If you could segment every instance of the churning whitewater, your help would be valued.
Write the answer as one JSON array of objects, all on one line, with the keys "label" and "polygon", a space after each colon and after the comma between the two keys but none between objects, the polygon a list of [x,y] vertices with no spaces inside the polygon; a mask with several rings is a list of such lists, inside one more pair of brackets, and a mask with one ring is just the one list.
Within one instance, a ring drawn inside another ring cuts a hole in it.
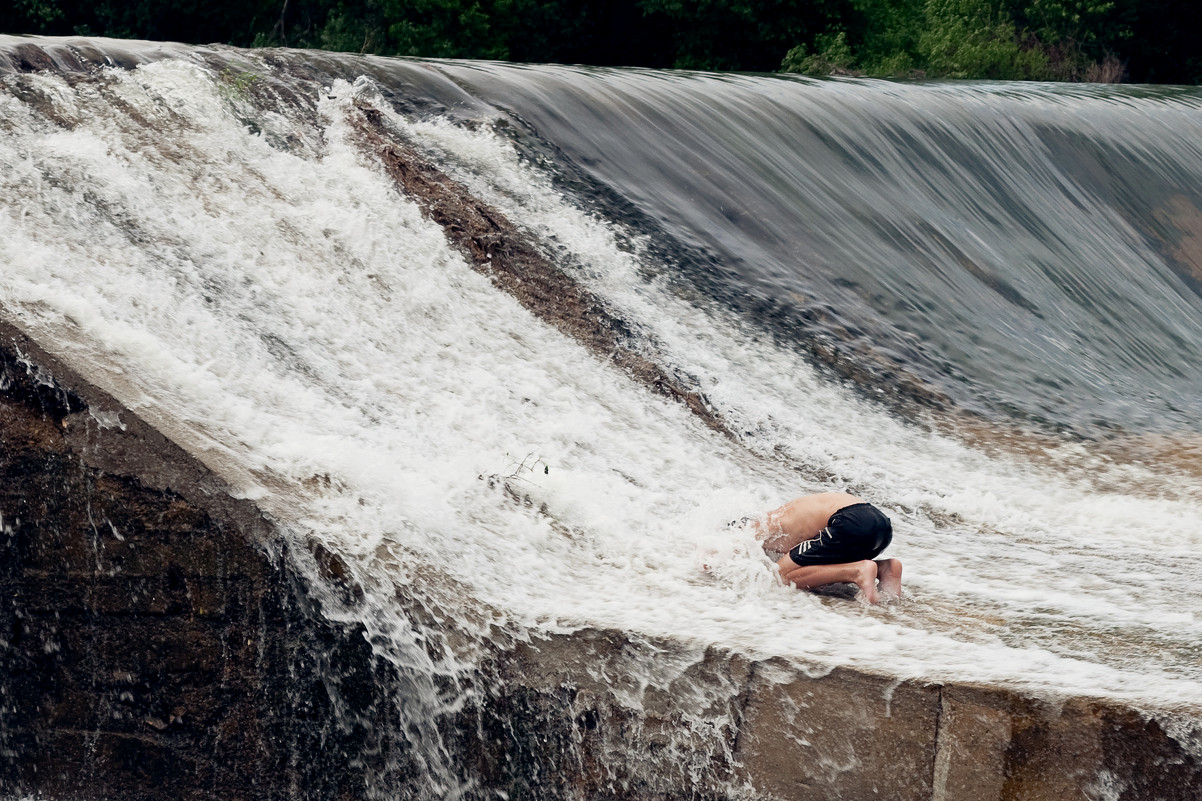
[{"label": "churning whitewater", "polygon": [[[124,65],[80,75],[0,73],[0,314],[194,455],[274,518],[285,537],[318,542],[347,562],[365,600],[325,610],[366,624],[377,653],[407,669],[422,700],[413,737],[437,742],[433,719],[459,702],[439,678],[470,676],[481,646],[591,627],[786,658],[817,672],[842,664],[906,677],[998,683],[1050,696],[1081,694],[1119,699],[1164,715],[1202,707],[1202,597],[1195,554],[1202,539],[1202,495],[1197,474],[1202,348],[1201,98],[1196,92],[922,85],[433,62],[90,43]],[[535,315],[471,265],[366,147],[360,122],[366,112],[471,193],[508,217],[569,277],[600,298],[642,355],[692,382],[727,430],[717,431]],[[870,609],[844,593],[804,594],[781,585],[761,548],[725,523],[812,491],[854,491],[893,517],[892,555],[906,563],[906,601]],[[905,380],[944,400],[927,413],[901,401]],[[971,437],[972,421],[1014,434]],[[117,410],[99,411],[99,425],[122,425]],[[830,353],[836,368],[816,367],[814,353]]]}]

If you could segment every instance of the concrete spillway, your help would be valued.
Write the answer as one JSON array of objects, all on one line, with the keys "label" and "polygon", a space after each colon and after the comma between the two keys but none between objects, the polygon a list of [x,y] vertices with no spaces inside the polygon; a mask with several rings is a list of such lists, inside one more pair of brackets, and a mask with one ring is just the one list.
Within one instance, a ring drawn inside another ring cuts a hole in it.
[{"label": "concrete spillway", "polygon": [[[1187,91],[1106,96],[1048,88],[928,87],[360,59],[345,56],[6,38],[0,100],[3,546],[0,791],[54,797],[639,798],[1188,799],[1201,777],[1198,600],[1186,558],[1200,535],[1194,424],[1192,173],[1200,165],[1187,135],[1199,105]],[[845,593],[800,594],[776,582],[767,557],[724,525],[803,491],[854,489],[893,515],[910,588],[906,603],[868,609]],[[1154,542],[1135,571],[1111,558],[1136,526]],[[1087,199],[1101,211],[1087,219],[1064,208]]]},{"label": "concrete spillway", "polygon": [[[3,575],[5,668],[2,675],[3,791],[59,798],[376,798],[406,791],[395,767],[413,759],[388,712],[396,678],[374,659],[360,624],[331,622],[271,524],[253,504],[231,499],[221,481],[125,408],[120,427],[103,425],[91,409],[112,413],[117,405],[6,324],[0,341],[0,475],[4,482]],[[878,672],[840,668],[812,675],[786,662],[604,630],[584,630],[568,635],[543,635],[491,656],[486,669],[497,691],[455,715],[454,748],[482,798],[501,790],[516,798],[662,798],[695,793],[671,775],[646,775],[639,749],[660,749],[748,798],[1059,799],[1086,792],[1097,797],[1191,799],[1202,773],[1202,762],[1154,718],[1121,704],[1086,698],[1041,699],[995,686],[903,680]],[[330,589],[351,593],[338,558],[318,548],[313,555]],[[691,697],[724,725],[698,732],[680,714],[681,699]],[[647,686],[637,713],[613,696]],[[702,797],[728,796],[711,786]]]}]

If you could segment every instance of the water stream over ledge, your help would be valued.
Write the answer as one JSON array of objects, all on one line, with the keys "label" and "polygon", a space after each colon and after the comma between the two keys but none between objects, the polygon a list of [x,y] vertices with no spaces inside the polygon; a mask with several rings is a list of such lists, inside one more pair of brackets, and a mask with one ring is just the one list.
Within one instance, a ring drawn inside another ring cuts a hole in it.
[{"label": "water stream over ledge", "polygon": [[[0,37],[0,173],[0,316],[171,439],[272,518],[333,619],[362,625],[377,657],[411,678],[397,712],[426,754],[430,796],[457,786],[437,724],[489,689],[481,667],[514,644],[586,630],[622,631],[633,641],[671,640],[698,662],[710,647],[824,674],[840,666],[917,681],[982,682],[1049,699],[1083,695],[1194,720],[1202,703],[1202,595],[1192,555],[1202,538],[1199,434],[1202,325],[1200,94],[1196,90],[896,83],[393,60],[311,53]],[[777,584],[762,550],[724,525],[805,492],[838,488],[862,494],[893,516],[909,596],[905,603],[866,609],[844,593],[800,594]],[[368,131],[426,163],[551,266],[560,284],[531,300],[499,286],[495,274],[518,244],[481,241],[475,260],[388,168]],[[588,294],[609,343],[656,367],[649,381],[557,321],[567,286]],[[678,673],[652,661],[606,680],[631,709]],[[332,586],[313,553],[336,554],[353,597]],[[684,398],[696,398],[719,425],[704,422]]]}]

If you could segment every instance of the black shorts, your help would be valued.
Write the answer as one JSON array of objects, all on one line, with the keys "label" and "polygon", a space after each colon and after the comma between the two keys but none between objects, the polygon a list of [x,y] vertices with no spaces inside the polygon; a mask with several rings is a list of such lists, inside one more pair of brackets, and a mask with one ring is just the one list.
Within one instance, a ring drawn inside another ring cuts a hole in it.
[{"label": "black shorts", "polygon": [[890,544],[892,537],[891,521],[876,507],[868,503],[857,503],[838,510],[830,518],[827,525],[816,538],[804,541],[789,551],[790,558],[799,566],[841,564],[873,559]]}]

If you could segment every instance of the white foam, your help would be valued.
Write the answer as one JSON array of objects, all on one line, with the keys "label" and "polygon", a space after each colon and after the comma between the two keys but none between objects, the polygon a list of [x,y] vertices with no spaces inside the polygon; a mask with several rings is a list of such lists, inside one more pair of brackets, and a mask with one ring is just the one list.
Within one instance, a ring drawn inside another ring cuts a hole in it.
[{"label": "white foam", "polygon": [[[600,626],[786,657],[821,667],[848,664],[910,676],[1002,682],[1052,693],[1102,694],[1148,704],[1198,704],[1202,690],[1189,650],[1202,633],[1201,600],[1186,553],[1202,539],[1198,491],[1176,486],[1171,494],[1109,492],[1104,482],[1073,478],[1095,457],[1064,455],[1075,469],[1054,473],[1010,457],[990,456],[906,424],[819,379],[800,357],[765,342],[720,312],[685,303],[640,270],[640,256],[618,246],[624,234],[576,209],[492,133],[396,119],[419,144],[442,153],[457,178],[558,248],[564,264],[641,330],[659,358],[698,377],[706,394],[745,437],[736,444],[709,430],[682,407],[653,395],[541,322],[471,269],[359,148],[344,120],[354,102],[373,102],[369,83],[312,88],[318,113],[290,118],[303,143],[291,149],[243,124],[251,108],[198,65],[168,61],[108,75],[104,88],[139,113],[149,127],[98,93],[73,92],[54,76],[28,76],[75,125],[68,131],[38,120],[10,95],[0,95],[10,127],[0,130],[0,238],[2,311],[257,501],[296,536],[315,537],[345,556],[374,595],[364,615],[375,647],[399,660],[416,633],[389,616],[388,599],[398,584],[458,606],[455,628],[485,633],[491,624],[554,631]],[[848,487],[879,504],[894,517],[911,601],[871,610],[844,599],[796,593],[774,582],[769,559],[725,523],[809,491]],[[1156,533],[1149,552],[1135,564],[1111,556],[1132,544],[1133,532]],[[452,672],[471,649],[461,643],[423,669]],[[286,128],[286,113],[277,109],[262,127]]]}]

